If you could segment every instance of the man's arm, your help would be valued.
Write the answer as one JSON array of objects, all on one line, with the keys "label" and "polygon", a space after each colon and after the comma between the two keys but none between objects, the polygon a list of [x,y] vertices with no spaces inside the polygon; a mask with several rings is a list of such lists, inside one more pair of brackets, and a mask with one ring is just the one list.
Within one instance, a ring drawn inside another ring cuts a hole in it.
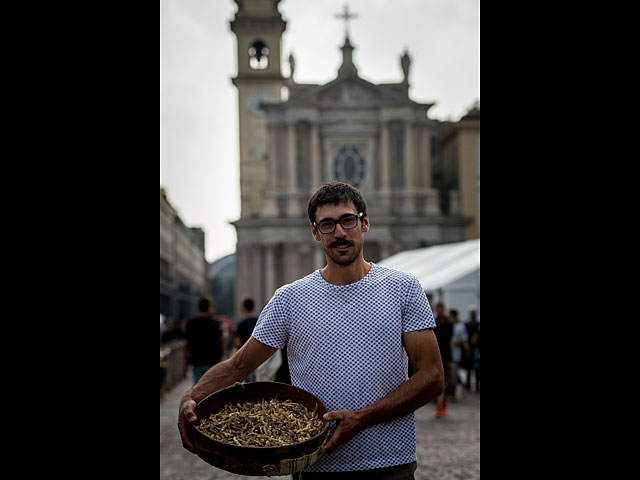
[{"label": "man's arm", "polygon": [[329,412],[323,416],[325,420],[337,420],[338,424],[331,437],[324,446],[323,453],[330,453],[341,444],[347,442],[360,431],[370,425],[402,416],[416,410],[441,394],[444,387],[444,380],[443,367],[437,341],[432,329],[421,330],[408,332],[403,334],[403,344],[415,373],[393,392],[372,404],[360,410],[345,410]]},{"label": "man's arm", "polygon": [[274,353],[277,349],[264,344],[251,337],[240,350],[227,360],[219,363],[208,370],[195,385],[184,394],[179,407],[178,426],[182,440],[183,447],[193,453],[197,453],[197,449],[190,438],[186,423],[187,421],[193,424],[198,421],[194,411],[195,406],[208,395],[243,380],[253,371]]}]

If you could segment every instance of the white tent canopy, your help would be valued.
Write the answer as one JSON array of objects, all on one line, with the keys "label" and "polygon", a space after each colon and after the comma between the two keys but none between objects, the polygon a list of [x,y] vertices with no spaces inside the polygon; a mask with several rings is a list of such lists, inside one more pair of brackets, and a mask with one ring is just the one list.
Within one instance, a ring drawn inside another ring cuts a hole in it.
[{"label": "white tent canopy", "polygon": [[464,320],[467,314],[467,307],[471,304],[475,304],[479,314],[479,280],[480,258],[480,239],[475,239],[466,241],[440,245],[405,251],[396,254],[378,262],[381,266],[407,272],[416,276],[425,292],[431,296],[435,295],[439,301],[444,301],[447,308],[455,308],[459,310],[460,316]]}]

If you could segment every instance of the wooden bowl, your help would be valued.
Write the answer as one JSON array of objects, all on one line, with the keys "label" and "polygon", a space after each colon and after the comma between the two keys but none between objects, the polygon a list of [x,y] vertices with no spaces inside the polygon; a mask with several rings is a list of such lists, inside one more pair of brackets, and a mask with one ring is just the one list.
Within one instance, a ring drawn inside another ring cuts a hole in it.
[{"label": "wooden bowl", "polygon": [[[195,445],[200,449],[198,456],[211,465],[236,474],[256,476],[269,476],[288,475],[301,470],[316,462],[320,455],[320,450],[326,441],[329,431],[329,422],[325,422],[324,426],[320,433],[310,439],[303,442],[277,447],[250,447],[234,445],[215,440],[189,424]],[[280,400],[289,400],[303,405],[311,411],[316,410],[320,419],[327,411],[326,406],[314,395],[300,388],[280,382],[250,382],[243,384],[239,383],[211,394],[196,405],[195,414],[201,420],[222,409],[226,403],[258,402],[276,397]]]}]

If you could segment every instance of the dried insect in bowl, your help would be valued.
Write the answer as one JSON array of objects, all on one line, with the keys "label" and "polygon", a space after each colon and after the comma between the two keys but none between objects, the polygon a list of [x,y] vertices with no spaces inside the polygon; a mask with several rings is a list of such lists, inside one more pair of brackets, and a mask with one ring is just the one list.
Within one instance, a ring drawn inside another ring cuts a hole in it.
[{"label": "dried insect in bowl", "polygon": [[276,396],[268,401],[264,399],[260,402],[228,403],[220,410],[201,420],[197,429],[215,440],[240,446],[255,447],[275,447],[289,445],[306,441],[319,434],[324,427],[324,421],[317,416],[317,407],[311,412],[303,405],[288,399],[283,401]]},{"label": "dried insect in bowl", "polygon": [[[236,442],[232,437],[230,443],[214,439],[194,426],[190,425],[194,442],[200,450],[199,457],[212,465],[230,472],[245,475],[287,475],[301,470],[314,463],[320,455],[320,449],[325,442],[329,433],[329,422],[322,421],[322,427],[319,433],[306,440],[290,444],[274,446],[246,446],[241,443],[247,442],[246,433],[244,440],[236,435]],[[263,405],[265,409],[280,407],[287,402],[300,404],[319,419],[327,412],[327,408],[318,397],[304,390],[285,383],[273,382],[253,382],[244,384],[237,384],[214,393],[200,402],[195,409],[196,416],[201,420],[208,418],[210,414],[216,414],[224,409],[226,404],[230,404],[236,408],[238,404],[253,403]],[[268,417],[265,423],[259,422],[268,433]],[[238,414],[226,419],[231,425]],[[295,421],[296,425],[302,426],[296,430],[302,430],[307,426]],[[300,422],[304,417],[304,410]],[[273,418],[271,428],[273,432]]]}]

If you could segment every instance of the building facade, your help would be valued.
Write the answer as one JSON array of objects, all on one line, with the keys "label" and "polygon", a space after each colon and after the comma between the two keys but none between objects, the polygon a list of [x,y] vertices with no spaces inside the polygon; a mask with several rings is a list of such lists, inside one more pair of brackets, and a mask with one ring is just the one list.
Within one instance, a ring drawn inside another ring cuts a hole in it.
[{"label": "building facade", "polygon": [[409,76],[411,60],[406,51],[400,57],[399,67],[404,75],[399,83],[375,84],[360,77],[353,59],[354,47],[346,34],[342,48],[342,62],[335,79],[323,85],[297,83],[294,78],[295,61],[289,56],[290,76],[286,79],[281,72],[281,37],[287,25],[278,11],[278,1],[237,1],[238,10],[230,25],[237,38],[238,72],[232,83],[238,88],[240,150],[241,218],[234,222],[237,233],[236,304],[251,296],[261,309],[279,286],[293,281],[325,265],[324,253],[311,234],[306,207],[311,194],[324,183],[336,180],[348,182],[361,190],[367,202],[371,228],[366,235],[364,254],[366,260],[375,262],[403,250],[463,240],[470,219],[459,211],[457,198],[442,212],[440,193],[433,183],[434,164],[441,123],[429,118],[427,112],[433,104],[414,102],[409,95]]},{"label": "building facade", "polygon": [[169,203],[165,190],[161,187],[160,192],[160,313],[167,317],[178,318],[187,318],[196,314],[198,297],[209,293],[208,289],[205,253],[204,249],[205,241],[203,230],[197,227],[191,228],[184,224],[174,207]]},{"label": "building facade", "polygon": [[[443,128],[437,139],[437,145],[438,155],[435,161],[434,175],[437,188],[442,194],[442,207],[446,214],[451,207],[471,220],[465,227],[465,240],[480,238],[480,110],[479,103],[475,103],[459,121],[450,124]],[[450,204],[457,201],[455,205]]]}]

